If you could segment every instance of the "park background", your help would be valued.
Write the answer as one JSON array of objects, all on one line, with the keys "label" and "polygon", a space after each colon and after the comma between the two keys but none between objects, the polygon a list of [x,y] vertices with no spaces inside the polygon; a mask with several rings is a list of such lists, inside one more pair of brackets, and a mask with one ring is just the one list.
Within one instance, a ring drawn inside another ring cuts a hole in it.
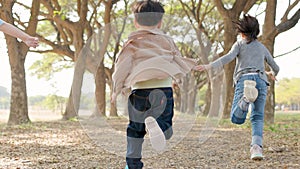
[{"label": "park background", "polygon": [[[52,77],[48,79],[38,77],[30,67],[38,60],[44,59],[42,54],[40,54],[29,52],[28,56],[25,63],[27,95],[34,100],[38,96],[48,96],[50,97],[55,95],[66,98],[69,96],[74,72],[73,66],[66,67],[57,72],[53,73]],[[280,72],[277,77],[278,81],[274,84],[278,88],[279,81],[286,81],[292,79],[297,83],[297,78],[300,78],[300,72],[298,68],[300,64],[299,56],[300,52],[299,47],[300,43],[297,35],[299,35],[300,25],[297,24],[289,30],[278,35],[276,38],[274,45],[274,54],[275,60],[280,67]],[[0,60],[2,64],[0,68],[0,78],[1,76],[0,86],[2,87],[1,92],[6,92],[0,96],[7,96],[7,93],[11,93],[11,72],[9,62],[9,58],[7,54],[7,48],[3,33],[1,34],[0,48],[1,54]],[[300,110],[299,105],[293,107],[289,101],[284,101],[286,105],[280,103],[283,101],[277,98],[281,97],[281,95],[275,98],[281,102],[277,103],[276,109],[279,110],[283,109],[288,110]],[[276,23],[280,22],[280,17],[284,15],[285,9],[288,4],[282,0],[277,2],[278,4],[276,16]],[[28,20],[29,14],[27,10],[19,6],[13,8],[24,21]],[[264,10],[263,5],[249,11],[249,14],[256,15],[258,15],[259,22],[263,25],[264,20],[263,15],[257,14]],[[9,98],[1,99],[1,108],[9,109]],[[279,95],[285,92],[280,91]],[[30,5],[29,0],[26,5]],[[278,89],[284,90],[284,88],[282,87]],[[46,107],[49,107],[46,102]],[[285,85],[283,82],[281,86]],[[295,89],[296,92],[300,90]],[[33,102],[29,102],[30,105]]]},{"label": "park background", "polygon": [[[300,53],[299,46],[300,46],[299,35],[300,25],[297,24],[286,31],[279,34],[276,38],[274,45],[274,52],[275,60],[281,68],[275,87],[278,91],[275,90],[275,100],[274,108],[276,108],[274,123],[267,126],[266,131],[271,133],[265,140],[280,139],[281,138],[289,139],[286,144],[279,142],[267,146],[269,149],[268,154],[277,153],[273,158],[267,158],[267,162],[262,164],[270,168],[278,166],[297,167],[299,163],[299,157],[295,157],[299,152],[299,131],[296,130],[299,117],[300,89],[299,85],[300,73],[299,69],[300,63],[299,57]],[[65,128],[66,124],[70,129],[76,129],[78,133],[72,133],[80,138],[84,132],[79,128],[75,118],[69,118],[69,121],[63,122],[59,121],[49,122],[49,120],[58,120],[62,118],[65,111],[72,84],[74,69],[74,63],[67,63],[60,71],[53,74],[50,79],[38,78],[36,70],[30,68],[34,62],[50,57],[48,54],[38,54],[30,51],[27,55],[25,64],[27,93],[28,97],[28,110],[29,118],[34,122],[32,126],[23,126],[6,130],[2,132],[2,144],[10,142],[14,133],[24,132],[28,137],[32,137],[32,132],[38,128],[42,127],[55,130]],[[9,117],[9,98],[6,94],[10,94],[11,84],[10,67],[7,52],[6,42],[3,35],[1,35],[0,47],[1,53],[0,81],[1,91],[7,91],[2,100],[0,120],[4,127],[7,122]],[[299,1],[286,1],[282,0],[274,1],[249,1],[256,3],[248,13],[257,16],[263,28],[264,20],[264,13],[267,3],[271,4],[277,2],[276,15],[276,25],[280,24],[289,4],[297,4],[290,12],[287,18],[291,18],[295,12],[299,12]],[[163,1],[168,9],[174,8],[173,12],[177,14],[184,15],[192,10],[197,10],[196,6],[202,3],[201,9],[214,7],[216,13],[220,12],[214,3],[222,2],[221,1],[173,1],[171,2]],[[128,3],[132,1],[97,1],[99,14],[96,16],[100,18],[105,16],[104,11],[110,4],[112,6],[110,15],[126,15],[122,12],[125,3]],[[22,160],[23,156],[14,154],[2,158],[2,164],[10,166],[31,165],[37,165],[37,161],[27,158]],[[66,17],[72,21],[72,17],[76,18],[76,8],[79,3],[73,1],[68,5],[67,1],[58,1],[63,8],[56,15],[61,18]],[[19,16],[21,21],[28,22],[29,16],[29,9],[22,7],[21,3],[25,3],[17,0],[13,10]],[[77,163],[72,163],[72,160],[65,160],[66,162],[57,158],[51,160],[41,158],[42,165],[53,164],[53,166],[72,166],[76,168]],[[249,131],[251,125],[247,124],[241,127],[234,126],[228,123],[225,118],[220,125],[225,130],[237,129],[237,134],[243,130]],[[207,162],[205,157],[201,157],[199,162],[195,162],[191,168],[200,168],[206,165],[210,166],[221,167],[217,165],[219,158],[214,161]],[[79,144],[69,130],[57,134],[62,138],[65,138],[64,134],[69,135],[68,141],[75,144]],[[238,0],[234,1],[223,1],[225,9],[229,9],[234,4],[240,5],[244,2]],[[222,44],[219,51],[228,51],[231,42],[227,43],[222,39],[216,43]],[[122,159],[118,158],[111,162],[101,159],[97,159],[108,166],[112,163],[122,163],[117,165],[123,166]],[[236,156],[232,165],[247,166],[248,161],[246,159],[247,155],[241,158],[246,164],[239,164]],[[44,130],[37,130],[44,139],[53,137],[50,133],[41,134]],[[283,158],[280,153],[285,153],[291,155],[291,162],[287,162],[288,159]],[[177,163],[171,160],[166,166],[177,168]],[[221,22],[214,22],[222,28],[223,20],[218,15],[216,20]],[[193,22],[197,27],[199,20],[190,13]],[[114,159],[113,155],[101,151],[103,157],[107,156]],[[37,50],[43,50],[45,47],[42,40],[41,45]],[[84,143],[92,147],[87,138],[84,138]],[[94,161],[91,166],[99,166],[99,162]],[[226,138],[230,141],[232,134],[237,135],[231,132]],[[221,132],[217,130],[214,137],[218,137]],[[180,146],[180,150],[184,149],[185,141]],[[27,1],[27,6],[31,5],[31,1]],[[35,1],[42,4],[47,1]],[[37,33],[43,33],[41,29],[38,29]],[[194,136],[189,136],[192,140],[197,138]],[[223,142],[216,142],[215,144],[223,144]],[[233,16],[241,16],[241,10],[239,14]],[[218,150],[212,148],[216,154]],[[2,151],[9,150],[3,147]],[[100,19],[103,25],[104,19]],[[267,165],[271,160],[271,166]],[[22,26],[16,24],[23,30]],[[296,97],[290,98],[293,94]],[[93,157],[85,156],[88,159]],[[182,161],[189,161],[188,158]],[[196,143],[194,148],[198,148]],[[274,162],[279,159],[279,163]],[[150,161],[155,161],[155,159],[150,159]],[[56,129],[53,124],[58,126]],[[196,132],[192,129],[191,133]],[[230,166],[227,160],[227,166]],[[205,145],[209,147],[213,145]],[[195,152],[194,156],[198,156]],[[45,32],[51,37],[48,32]],[[226,36],[222,34],[219,36]]]}]

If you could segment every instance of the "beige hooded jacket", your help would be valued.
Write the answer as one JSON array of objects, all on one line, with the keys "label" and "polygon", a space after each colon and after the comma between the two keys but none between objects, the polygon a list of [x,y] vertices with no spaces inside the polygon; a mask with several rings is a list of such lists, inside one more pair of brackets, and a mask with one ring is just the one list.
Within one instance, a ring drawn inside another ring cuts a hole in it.
[{"label": "beige hooded jacket", "polygon": [[196,65],[196,61],[194,59],[184,58],[181,55],[172,38],[163,33],[160,29],[154,29],[150,30],[139,30],[134,32],[129,35],[128,40],[121,51],[116,61],[115,66],[115,70],[112,77],[113,79],[113,91],[116,96],[123,90],[128,89],[135,84],[135,83],[152,79],[163,79],[171,77],[177,80],[184,76]]}]

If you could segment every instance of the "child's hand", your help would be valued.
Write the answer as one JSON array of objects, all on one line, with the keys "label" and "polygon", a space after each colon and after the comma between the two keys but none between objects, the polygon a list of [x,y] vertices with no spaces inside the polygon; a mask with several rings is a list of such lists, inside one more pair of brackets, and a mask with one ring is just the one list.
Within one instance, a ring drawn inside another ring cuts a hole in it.
[{"label": "child's hand", "polygon": [[276,81],[277,81],[277,80],[273,72],[271,71],[266,71],[266,73],[270,78],[271,80]]},{"label": "child's hand", "polygon": [[36,48],[39,44],[39,39],[35,37],[30,36],[30,37],[26,39],[23,41],[28,47],[32,47]]},{"label": "child's hand", "polygon": [[207,65],[198,65],[194,67],[193,70],[202,71],[206,70],[210,67]]}]

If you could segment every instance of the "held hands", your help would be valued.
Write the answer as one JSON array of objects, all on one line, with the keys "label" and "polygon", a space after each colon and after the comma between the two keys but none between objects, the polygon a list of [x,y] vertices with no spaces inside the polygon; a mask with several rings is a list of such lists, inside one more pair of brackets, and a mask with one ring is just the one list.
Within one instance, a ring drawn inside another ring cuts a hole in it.
[{"label": "held hands", "polygon": [[206,70],[210,68],[210,66],[208,65],[198,65],[194,67],[193,70],[200,71],[200,72]]},{"label": "held hands", "polygon": [[39,39],[35,37],[29,36],[31,37],[29,37],[22,41],[29,47],[31,47],[36,48],[39,44]]},{"label": "held hands", "polygon": [[274,73],[271,71],[266,71],[265,74],[266,72],[267,76],[269,76],[271,80],[276,81],[277,81],[277,80]]}]

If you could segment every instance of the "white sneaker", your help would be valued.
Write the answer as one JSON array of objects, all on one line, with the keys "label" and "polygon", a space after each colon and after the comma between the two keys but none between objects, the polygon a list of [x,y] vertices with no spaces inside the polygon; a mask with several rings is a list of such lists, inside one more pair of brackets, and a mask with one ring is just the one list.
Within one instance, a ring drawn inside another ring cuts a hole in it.
[{"label": "white sneaker", "polygon": [[146,130],[147,128],[149,135],[151,144],[154,149],[158,151],[162,151],[165,148],[166,144],[166,140],[163,132],[159,126],[155,118],[154,118],[150,116],[145,119]]},{"label": "white sneaker", "polygon": [[245,80],[244,83],[244,95],[247,101],[252,102],[254,102],[256,99],[258,95],[258,90],[254,87],[256,86],[256,82],[252,80]]},{"label": "white sneaker", "polygon": [[251,155],[251,159],[254,160],[262,160],[263,159],[262,150],[262,149],[259,145],[255,144],[251,147],[250,151]]}]

